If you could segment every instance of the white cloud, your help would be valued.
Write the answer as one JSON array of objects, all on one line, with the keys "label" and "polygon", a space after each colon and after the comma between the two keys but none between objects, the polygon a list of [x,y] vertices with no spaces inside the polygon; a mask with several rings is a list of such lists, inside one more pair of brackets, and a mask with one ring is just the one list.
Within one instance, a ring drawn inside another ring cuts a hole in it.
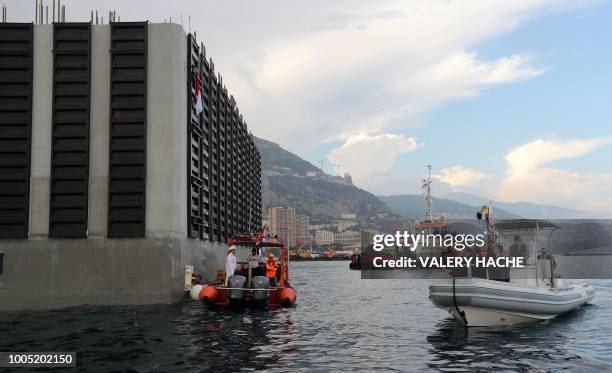
[{"label": "white cloud", "polygon": [[451,166],[453,167],[448,167],[441,170],[439,175],[435,175],[440,181],[445,182],[449,184],[453,187],[460,186],[473,185],[477,184],[482,181],[491,177],[490,174],[461,166]]},{"label": "white cloud", "polygon": [[[473,97],[494,86],[535,78],[545,72],[544,68],[536,66],[531,56],[519,53],[499,56],[490,59],[476,54],[473,48],[478,44],[514,30],[527,20],[547,11],[559,8],[572,1],[533,0],[517,2],[478,0],[461,2],[431,1],[324,2],[316,0],[302,6],[294,3],[272,2],[244,3],[234,17],[237,24],[245,23],[244,27],[231,31],[230,35],[242,31],[246,39],[254,41],[246,46],[244,53],[232,52],[230,61],[224,54],[220,65],[231,88],[234,81],[240,82],[236,95],[242,111],[257,134],[280,143],[299,152],[319,142],[347,138],[356,133],[373,132],[405,132],[420,115],[452,100]],[[204,39],[218,37],[210,25]],[[244,45],[238,42],[235,49]],[[228,38],[223,32],[219,37]],[[224,43],[231,45],[231,38]],[[251,19],[242,19],[247,14]]]},{"label": "white cloud", "polygon": [[458,165],[444,168],[435,177],[442,182],[449,184],[454,191],[463,191],[507,202],[529,202],[562,206],[590,212],[592,217],[612,218],[612,173],[579,172],[552,167],[546,167],[546,164],[554,161],[579,157],[590,153],[605,145],[612,143],[612,137],[606,138],[585,139],[564,141],[556,139],[538,139],[515,147],[509,150],[504,157],[506,161],[506,172],[497,179],[492,174]]},{"label": "white cloud", "polygon": [[400,79],[394,81],[389,88],[393,92],[415,98],[419,96],[424,97],[423,103],[424,109],[433,107],[449,99],[471,97],[479,94],[483,90],[492,86],[510,82],[535,78],[543,73],[544,69],[532,67],[530,63],[530,57],[523,55],[514,55],[507,57],[503,57],[493,61],[480,60],[477,55],[471,53],[459,52],[448,56],[441,61],[417,71],[406,71],[402,74]]},{"label": "white cloud", "polygon": [[612,138],[599,138],[567,141],[539,139],[511,149],[506,155],[507,167],[506,175],[500,184],[492,190],[493,195],[498,199],[510,201],[526,201],[570,207],[589,211],[601,217],[605,216],[610,217],[612,209],[612,197],[610,187],[612,183],[612,173],[577,172],[550,167],[544,167],[545,164],[553,161],[578,157],[589,153],[604,145],[611,143]]},{"label": "white cloud", "polygon": [[[527,21],[548,12],[561,10],[586,2],[573,0],[532,0],[516,1],[468,0],[459,2],[443,0],[379,0],[355,0],[292,2],[277,0],[216,2],[183,0],[168,2],[135,0],[128,2],[117,0],[66,1],[70,21],[88,21],[91,9],[116,9],[124,21],[141,20],[146,7],[146,18],[155,23],[171,17],[177,23],[182,17],[184,27],[197,31],[198,38],[206,44],[208,56],[212,56],[251,127],[259,136],[278,141],[291,149],[309,146],[294,131],[308,135],[311,143],[335,137],[346,132],[381,130],[399,117],[405,119],[453,99],[477,94],[487,87],[537,77],[543,70],[533,64],[527,55],[513,54],[488,59],[474,53],[475,46],[515,30]],[[10,6],[11,19],[31,17],[31,7],[16,1]],[[355,129],[356,118],[370,126]]]},{"label": "white cloud", "polygon": [[417,150],[420,146],[415,138],[409,137],[402,135],[386,133],[375,134],[361,133],[350,136],[346,140],[341,146],[330,153],[329,158],[332,163],[341,165],[341,172],[346,171],[350,171],[355,184],[367,188],[376,183],[374,179],[379,178],[384,178],[384,174],[388,173],[392,168],[397,156]]},{"label": "white cloud", "polygon": [[537,169],[539,166],[549,162],[563,159],[572,158],[586,154],[601,146],[611,142],[612,138],[602,138],[598,139],[576,140],[571,141],[547,140],[539,139],[512,149],[506,154],[505,159],[508,164],[507,179],[511,181],[530,176],[533,170]]}]

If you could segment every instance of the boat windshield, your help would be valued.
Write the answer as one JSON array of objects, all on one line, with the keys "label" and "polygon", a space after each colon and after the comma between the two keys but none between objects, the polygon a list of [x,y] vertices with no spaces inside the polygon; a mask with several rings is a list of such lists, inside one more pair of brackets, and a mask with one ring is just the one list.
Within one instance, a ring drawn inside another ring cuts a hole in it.
[{"label": "boat windshield", "polygon": [[515,220],[506,220],[498,222],[495,225],[497,236],[497,243],[502,246],[505,254],[512,257],[525,257],[525,264],[534,264],[537,259],[548,259],[552,255],[551,236],[559,227],[553,223],[545,220],[527,219],[519,219]]}]

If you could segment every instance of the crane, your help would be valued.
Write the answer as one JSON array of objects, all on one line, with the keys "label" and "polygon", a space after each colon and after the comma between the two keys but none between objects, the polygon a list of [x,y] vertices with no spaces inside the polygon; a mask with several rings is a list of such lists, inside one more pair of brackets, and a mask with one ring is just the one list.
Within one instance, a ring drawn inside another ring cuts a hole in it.
[{"label": "crane", "polygon": [[337,171],[336,177],[337,176],[341,176],[340,169],[345,166],[350,166],[350,164],[342,163],[332,163],[332,166],[336,167]]}]

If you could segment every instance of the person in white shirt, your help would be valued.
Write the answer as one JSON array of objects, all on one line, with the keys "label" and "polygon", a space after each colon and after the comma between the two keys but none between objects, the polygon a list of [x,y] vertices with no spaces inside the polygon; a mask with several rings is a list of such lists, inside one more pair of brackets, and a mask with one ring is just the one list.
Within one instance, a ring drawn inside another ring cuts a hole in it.
[{"label": "person in white shirt", "polygon": [[251,268],[258,268],[260,264],[260,257],[257,252],[257,248],[253,248],[251,254],[248,258],[248,261]]},{"label": "person in white shirt", "polygon": [[226,285],[227,287],[229,278],[233,276],[235,271],[236,267],[237,260],[235,256],[235,246],[230,246],[228,249],[228,254],[226,260],[226,268],[225,287]]},{"label": "person in white shirt", "polygon": [[254,247],[251,252],[251,253],[247,259],[249,265],[248,278],[248,282],[249,286],[252,286],[251,281],[251,279],[255,276],[259,276],[260,274],[259,265],[260,267],[260,257],[258,254],[258,249]]}]

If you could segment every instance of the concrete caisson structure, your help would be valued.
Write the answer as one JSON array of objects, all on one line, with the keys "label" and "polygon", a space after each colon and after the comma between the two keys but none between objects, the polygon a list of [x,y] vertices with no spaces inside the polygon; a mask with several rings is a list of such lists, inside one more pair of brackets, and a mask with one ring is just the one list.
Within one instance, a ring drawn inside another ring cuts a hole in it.
[{"label": "concrete caisson structure", "polygon": [[[180,25],[118,22],[107,25],[62,22],[51,25],[0,23],[0,256],[0,310],[46,309],[88,304],[143,304],[179,302],[185,294],[185,266],[191,266],[208,280],[216,279],[216,269],[224,266],[227,239],[233,234],[261,229],[261,159],[235,101],[193,35],[187,35]],[[196,111],[196,91],[201,94],[203,112]]]}]

